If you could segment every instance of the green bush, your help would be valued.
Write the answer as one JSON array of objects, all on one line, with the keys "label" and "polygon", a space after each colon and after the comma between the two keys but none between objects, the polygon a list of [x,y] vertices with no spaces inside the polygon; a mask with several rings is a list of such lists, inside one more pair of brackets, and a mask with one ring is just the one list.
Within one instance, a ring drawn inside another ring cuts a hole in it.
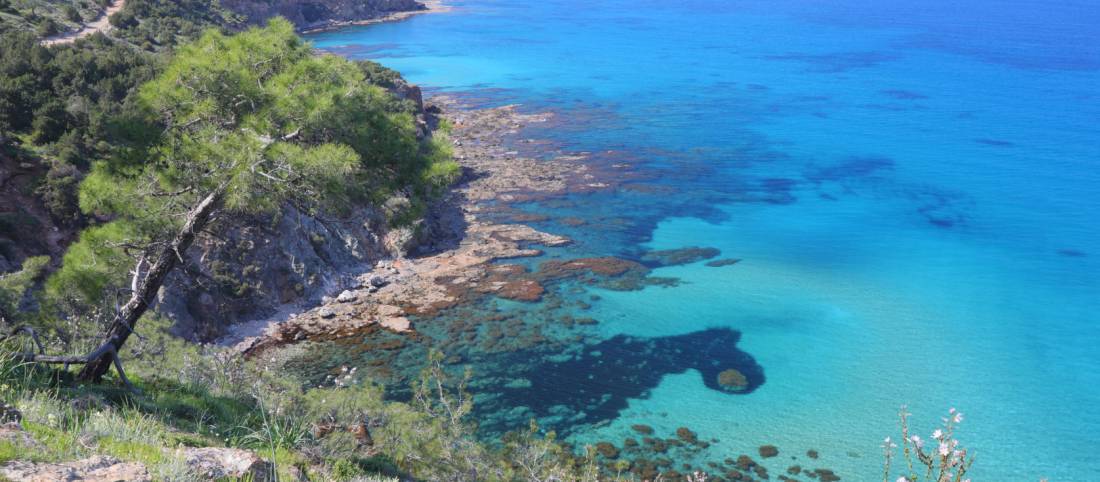
[{"label": "green bush", "polygon": [[20,305],[25,296],[38,282],[44,274],[49,263],[49,258],[45,256],[27,258],[24,262],[20,271],[0,276],[0,314],[10,322],[21,314]]},{"label": "green bush", "polygon": [[77,9],[72,5],[66,5],[64,8],[64,14],[67,19],[72,22],[76,23],[80,23],[84,20],[81,15]]},{"label": "green bush", "polygon": [[116,34],[129,41],[139,45],[147,42],[150,50],[172,47],[193,40],[201,35],[208,28],[216,28],[224,30],[235,30],[243,27],[243,18],[222,7],[218,0],[128,0],[122,9],[110,19],[111,24],[119,29]]},{"label": "green bush", "polygon": [[79,183],[81,179],[81,174],[77,167],[69,163],[63,162],[54,162],[41,184],[35,192],[40,198],[54,220],[64,226],[71,226],[78,225],[83,217],[79,208],[77,192]]},{"label": "green bush", "polygon": [[49,37],[58,34],[60,27],[54,19],[50,18],[44,18],[38,21],[36,29],[36,34],[41,37]]}]

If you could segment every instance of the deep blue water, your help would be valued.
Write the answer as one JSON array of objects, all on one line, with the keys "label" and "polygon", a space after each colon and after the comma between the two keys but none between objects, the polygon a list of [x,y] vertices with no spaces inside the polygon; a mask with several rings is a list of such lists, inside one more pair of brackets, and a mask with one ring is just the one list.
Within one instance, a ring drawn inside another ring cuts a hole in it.
[{"label": "deep blue water", "polygon": [[[593,162],[630,162],[653,177],[646,183],[664,190],[571,195],[563,202],[530,203],[521,208],[553,217],[536,227],[573,236],[579,243],[547,257],[611,255],[633,258],[648,250],[706,245],[742,262],[716,269],[700,263],[658,268],[653,275],[680,278],[679,285],[628,291],[560,286],[562,296],[586,300],[576,311],[599,321],[567,356],[550,357],[522,384],[480,395],[510,424],[531,416],[566,430],[573,441],[622,440],[638,422],[668,433],[683,425],[716,442],[708,449],[710,458],[754,452],[759,444],[774,443],[787,455],[814,448],[822,453],[820,461],[849,480],[875,480],[881,476],[880,440],[895,433],[895,410],[908,403],[921,433],[928,433],[950,406],[968,414],[959,437],[979,453],[974,480],[1100,480],[1100,243],[1100,5],[1082,1],[918,2],[745,0],[651,1],[473,0],[451,2],[455,10],[400,22],[311,36],[317,46],[352,57],[376,59],[423,86],[559,113],[566,123],[526,134],[556,141],[570,150],[594,152]],[[758,385],[748,394],[726,394],[713,388],[711,359],[761,372]],[[489,309],[537,316],[530,305],[493,300]],[[577,216],[590,223],[576,228],[554,220]],[[728,340],[718,354],[707,340]],[[585,370],[600,376],[583,384]]]}]

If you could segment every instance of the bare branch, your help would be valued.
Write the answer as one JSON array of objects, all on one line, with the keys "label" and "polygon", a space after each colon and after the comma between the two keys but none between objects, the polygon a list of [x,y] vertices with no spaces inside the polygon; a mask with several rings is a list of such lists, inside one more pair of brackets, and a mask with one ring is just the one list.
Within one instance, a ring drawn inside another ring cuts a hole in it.
[{"label": "bare branch", "polygon": [[146,262],[146,257],[143,253],[133,271],[133,277],[131,283],[131,292],[136,292],[138,288],[138,285],[141,274]]},{"label": "bare branch", "polygon": [[12,330],[12,332],[0,339],[0,341],[14,337],[21,333],[25,333],[31,337],[38,350],[38,354],[45,354],[45,350],[36,331],[29,326],[21,325]]}]

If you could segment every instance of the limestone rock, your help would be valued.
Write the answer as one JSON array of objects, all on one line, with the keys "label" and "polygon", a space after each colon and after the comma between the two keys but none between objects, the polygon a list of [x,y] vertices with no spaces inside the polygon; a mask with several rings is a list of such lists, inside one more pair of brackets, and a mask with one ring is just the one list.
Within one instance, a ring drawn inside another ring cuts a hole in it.
[{"label": "limestone rock", "polygon": [[381,326],[397,332],[408,332],[411,328],[411,321],[404,317],[393,317],[391,318],[385,318],[380,321]]},{"label": "limestone rock", "polygon": [[123,462],[113,457],[105,456],[94,456],[85,459],[61,463],[37,463],[22,461],[12,461],[0,466],[0,475],[14,482],[67,482],[71,481],[94,482],[115,482],[119,481],[136,482],[144,482],[152,480],[145,466],[139,463]]},{"label": "limestone rock", "polygon": [[31,435],[24,431],[18,423],[11,422],[0,425],[0,441],[6,441],[26,449],[43,449],[44,447],[34,439]]},{"label": "limestone rock", "polygon": [[204,479],[209,480],[228,478],[242,478],[259,482],[271,480],[272,466],[251,451],[233,448],[203,447],[201,448],[187,448],[181,449],[182,455],[193,472]]},{"label": "limestone rock", "polygon": [[379,305],[377,308],[377,315],[384,317],[395,317],[400,316],[404,314],[404,310],[397,306],[391,305]]},{"label": "limestone rock", "polygon": [[357,300],[357,295],[351,291],[347,290],[341,292],[336,299],[337,302],[343,303],[347,303],[352,302]]},{"label": "limestone rock", "polygon": [[336,313],[330,308],[326,307],[322,307],[318,312],[318,316],[324,319],[330,319],[335,317]]}]

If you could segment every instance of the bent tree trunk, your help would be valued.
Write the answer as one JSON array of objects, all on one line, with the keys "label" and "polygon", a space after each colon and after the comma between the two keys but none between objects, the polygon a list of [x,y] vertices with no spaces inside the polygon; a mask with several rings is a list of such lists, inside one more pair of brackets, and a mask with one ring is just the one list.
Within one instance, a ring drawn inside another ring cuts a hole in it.
[{"label": "bent tree trunk", "polygon": [[103,344],[98,351],[99,355],[85,364],[78,378],[85,381],[99,381],[108,370],[140,318],[147,310],[151,301],[164,282],[167,276],[182,260],[182,256],[190,247],[198,235],[221,207],[225,194],[224,185],[206,196],[189,212],[185,223],[171,242],[161,245],[152,256],[152,262],[146,274],[138,280],[127,303],[121,308],[112,321]]}]

